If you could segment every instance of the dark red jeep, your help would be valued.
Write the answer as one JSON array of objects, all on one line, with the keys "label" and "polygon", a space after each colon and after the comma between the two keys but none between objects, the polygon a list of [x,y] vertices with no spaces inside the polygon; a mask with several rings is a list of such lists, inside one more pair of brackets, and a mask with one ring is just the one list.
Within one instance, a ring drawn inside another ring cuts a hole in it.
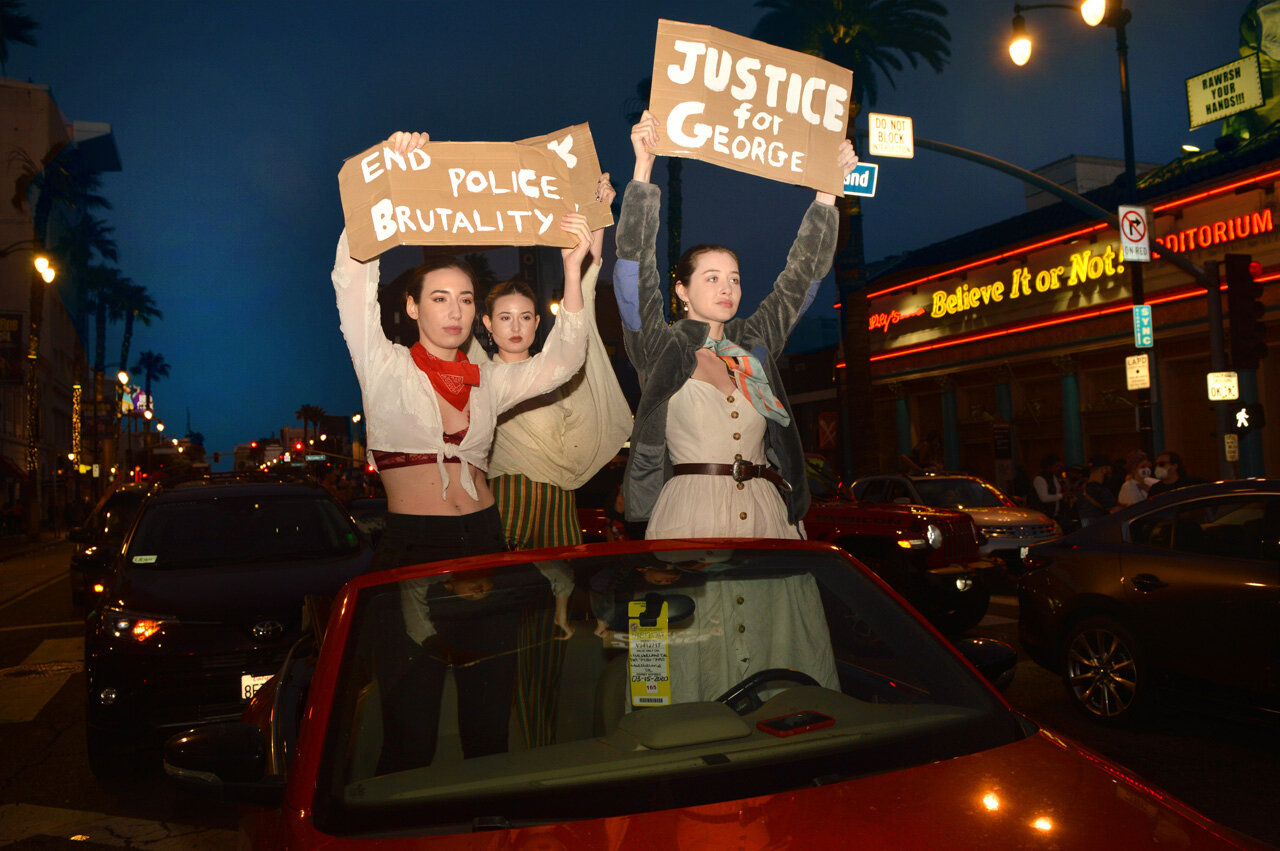
[{"label": "dark red jeep", "polygon": [[836,544],[867,566],[944,632],[958,633],[977,625],[986,614],[993,584],[1003,575],[1000,561],[983,557],[979,551],[982,538],[971,516],[962,511],[917,505],[860,503],[847,496],[847,490],[840,487],[822,456],[807,455],[812,502],[804,521],[808,538]]}]

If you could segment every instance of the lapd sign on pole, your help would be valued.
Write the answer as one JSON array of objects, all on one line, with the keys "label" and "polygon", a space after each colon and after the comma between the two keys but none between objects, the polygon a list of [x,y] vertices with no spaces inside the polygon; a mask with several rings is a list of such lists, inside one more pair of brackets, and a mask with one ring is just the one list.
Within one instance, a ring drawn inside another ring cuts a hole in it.
[{"label": "lapd sign on pole", "polygon": [[594,230],[613,223],[607,204],[594,200],[594,184],[601,174],[588,125],[580,124],[552,134],[518,142],[432,142],[403,156],[380,144],[346,161],[338,176],[351,257],[366,262],[395,245],[545,245],[571,248],[574,238],[558,226],[561,216],[581,210]]},{"label": "lapd sign on pole", "polygon": [[847,128],[852,76],[849,70],[806,54],[788,50],[706,26],[659,19],[655,49],[649,109],[660,122],[657,153],[693,158],[750,174],[839,195],[845,190],[836,155]]}]

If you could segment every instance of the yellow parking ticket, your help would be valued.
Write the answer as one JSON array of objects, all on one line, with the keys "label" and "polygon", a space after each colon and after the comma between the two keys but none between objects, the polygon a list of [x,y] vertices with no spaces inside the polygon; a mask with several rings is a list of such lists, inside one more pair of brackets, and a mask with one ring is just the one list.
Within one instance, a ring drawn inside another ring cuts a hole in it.
[{"label": "yellow parking ticket", "polygon": [[643,600],[628,602],[629,664],[631,705],[637,707],[667,705],[671,703],[669,663],[668,605],[663,601],[654,623],[642,623],[642,616],[646,611],[647,603]]}]

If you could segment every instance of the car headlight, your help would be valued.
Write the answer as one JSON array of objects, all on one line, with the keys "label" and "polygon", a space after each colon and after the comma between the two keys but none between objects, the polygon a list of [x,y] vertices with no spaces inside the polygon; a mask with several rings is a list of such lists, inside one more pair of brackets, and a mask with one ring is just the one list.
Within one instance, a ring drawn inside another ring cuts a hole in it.
[{"label": "car headlight", "polygon": [[926,529],[926,539],[929,545],[935,549],[941,548],[943,541],[943,534],[941,529],[937,525],[929,524]]},{"label": "car headlight", "polygon": [[176,618],[147,613],[142,613],[115,607],[108,607],[103,614],[104,622],[114,638],[131,638],[139,642],[143,642],[168,624],[176,622]]}]

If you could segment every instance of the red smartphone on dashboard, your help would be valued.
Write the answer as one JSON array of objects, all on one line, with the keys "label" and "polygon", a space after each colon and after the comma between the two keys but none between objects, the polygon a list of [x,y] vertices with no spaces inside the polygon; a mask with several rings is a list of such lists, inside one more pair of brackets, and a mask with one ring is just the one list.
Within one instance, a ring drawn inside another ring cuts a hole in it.
[{"label": "red smartphone on dashboard", "polygon": [[833,717],[815,711],[807,710],[760,721],[756,725],[759,730],[780,737],[784,737],[825,727],[835,724]]}]

